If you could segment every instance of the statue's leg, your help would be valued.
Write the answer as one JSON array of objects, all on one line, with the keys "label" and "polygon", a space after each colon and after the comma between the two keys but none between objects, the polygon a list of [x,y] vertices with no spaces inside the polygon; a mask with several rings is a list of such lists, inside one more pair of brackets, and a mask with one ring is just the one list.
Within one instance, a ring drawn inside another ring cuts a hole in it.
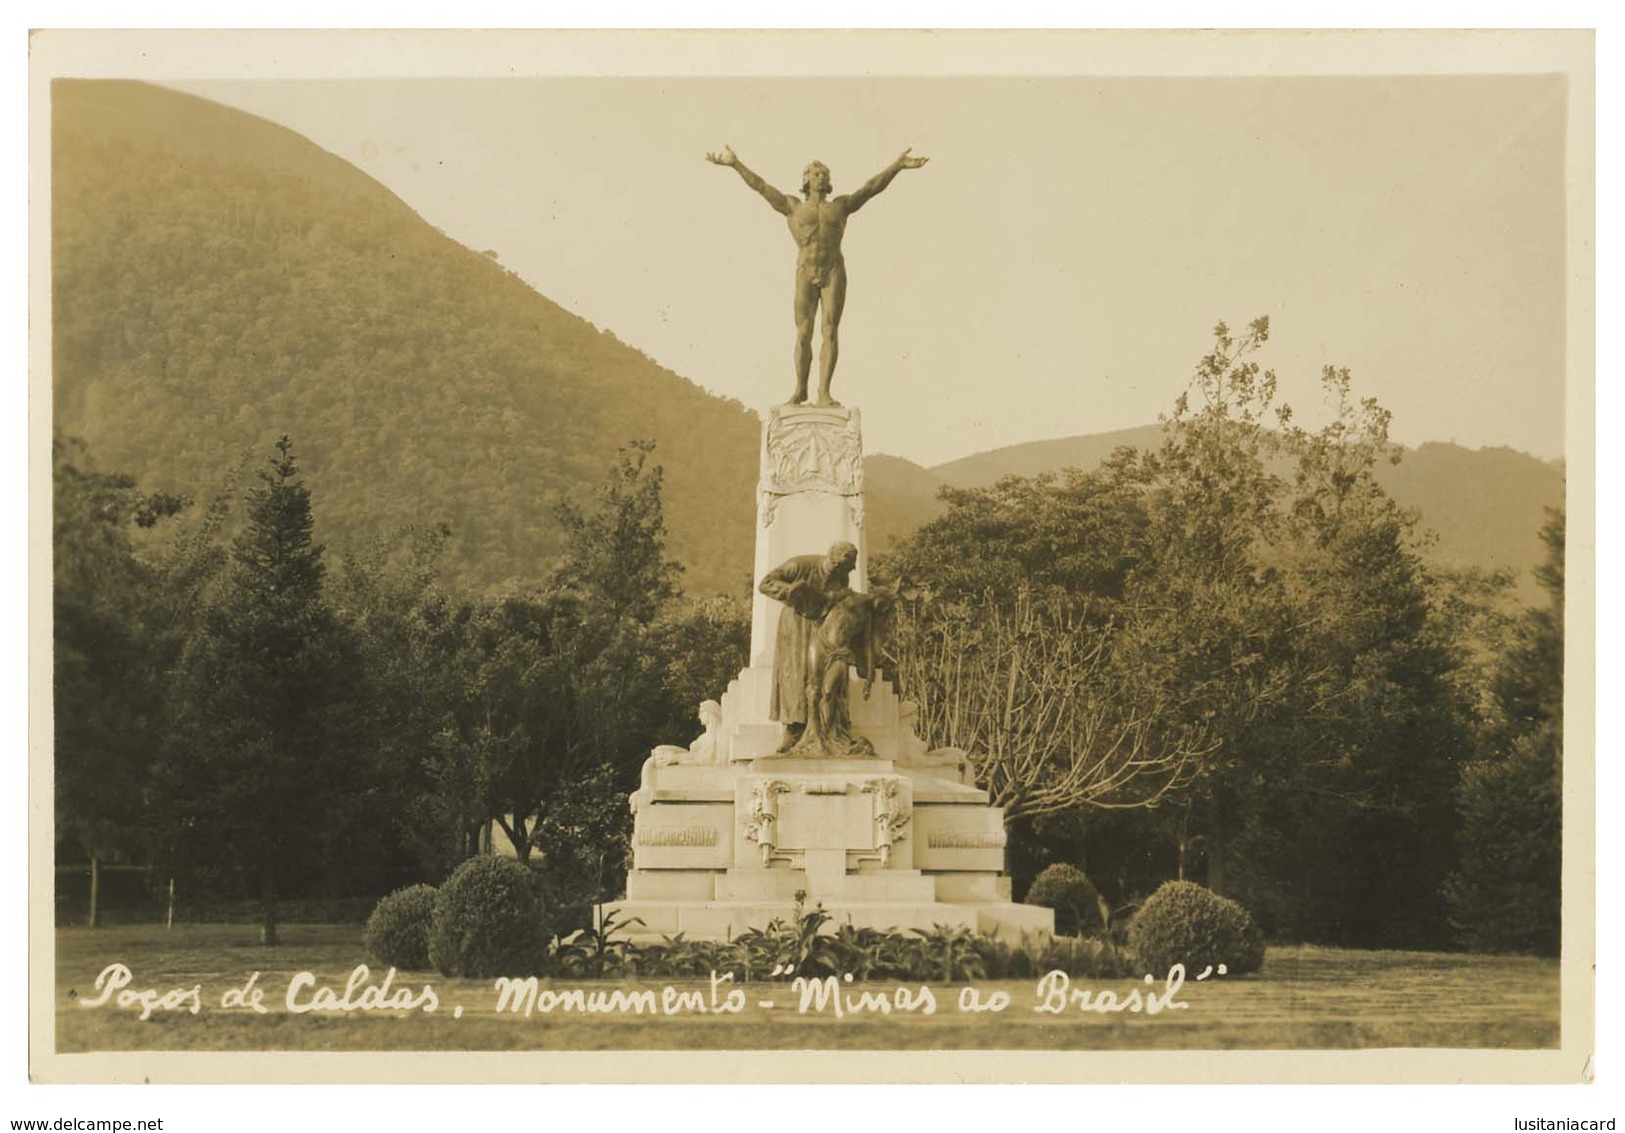
[{"label": "statue's leg", "polygon": [[831,406],[840,405],[831,395],[831,384],[839,353],[838,337],[840,320],[844,307],[846,284],[846,272],[843,263],[838,263],[830,273],[820,295],[822,310],[822,339],[820,353],[820,384],[818,404]]},{"label": "statue's leg", "polygon": [[851,737],[848,701],[848,663],[843,656],[832,661],[826,667],[822,692],[823,718],[826,737],[839,742],[849,741]]},{"label": "statue's leg", "polygon": [[823,652],[819,639],[815,635],[808,646],[804,676],[805,704],[805,723],[798,746],[802,750],[812,747],[820,751],[824,750],[826,743],[820,674],[823,668]]},{"label": "statue's leg", "polygon": [[812,342],[813,328],[820,297],[820,291],[816,281],[807,269],[798,267],[794,305],[795,336],[794,360],[797,386],[789,404],[802,404],[807,400],[812,354]]},{"label": "statue's leg", "polygon": [[803,736],[820,749],[824,748],[825,734],[823,727],[822,706],[820,693],[815,676],[817,668],[809,668],[807,684],[806,723]]}]

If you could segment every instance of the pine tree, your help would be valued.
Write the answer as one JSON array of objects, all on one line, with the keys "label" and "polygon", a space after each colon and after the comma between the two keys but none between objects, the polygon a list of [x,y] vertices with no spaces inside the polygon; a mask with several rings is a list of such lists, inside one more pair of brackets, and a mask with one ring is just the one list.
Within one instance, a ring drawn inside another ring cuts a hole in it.
[{"label": "pine tree", "polygon": [[256,890],[263,910],[263,943],[277,944],[277,897],[282,877],[321,862],[342,830],[338,823],[358,786],[349,705],[358,663],[350,636],[324,602],[323,546],[314,543],[310,492],[300,480],[291,442],[284,436],[247,500],[246,526],[234,543],[222,591],[205,610],[186,656],[175,706],[176,738],[159,780],[160,794],[179,834],[171,851],[182,869],[211,861],[227,863]]}]

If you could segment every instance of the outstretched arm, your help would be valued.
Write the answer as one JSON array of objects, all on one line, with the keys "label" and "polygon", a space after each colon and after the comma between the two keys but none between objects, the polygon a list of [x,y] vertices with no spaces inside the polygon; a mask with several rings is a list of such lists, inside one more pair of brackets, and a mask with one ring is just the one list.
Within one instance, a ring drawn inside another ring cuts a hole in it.
[{"label": "outstretched arm", "polygon": [[723,153],[707,153],[706,159],[712,163],[734,168],[747,185],[759,194],[779,213],[789,216],[793,209],[793,203],[786,195],[769,184],[740,161],[729,146],[725,146]]},{"label": "outstretched arm", "polygon": [[894,162],[855,191],[846,197],[848,212],[855,212],[871,199],[887,188],[898,173],[905,169],[918,169],[928,162],[928,158],[911,156],[911,149],[906,149]]}]

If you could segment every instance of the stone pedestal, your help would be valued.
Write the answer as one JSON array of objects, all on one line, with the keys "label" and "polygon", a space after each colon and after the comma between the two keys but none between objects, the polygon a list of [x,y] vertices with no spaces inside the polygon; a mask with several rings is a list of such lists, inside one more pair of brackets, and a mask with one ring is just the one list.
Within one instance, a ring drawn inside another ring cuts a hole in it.
[{"label": "stone pedestal", "polygon": [[[767,573],[795,555],[825,553],[833,543],[845,541],[858,547],[858,561],[849,585],[859,592],[867,590],[867,550],[864,533],[861,421],[858,409],[847,407],[778,406],[770,411],[763,430],[757,498],[757,530],[753,579],[759,582]],[[750,665],[770,671],[780,604],[759,593],[753,593]]]},{"label": "stone pedestal", "polygon": [[[682,933],[692,939],[723,939],[792,915],[798,903],[830,912],[833,924],[922,931],[941,924],[1006,935],[1053,932],[1052,911],[1013,903],[1004,867],[1004,816],[971,781],[965,755],[954,749],[927,750],[914,729],[915,706],[898,698],[891,681],[878,678],[867,700],[855,675],[849,679],[853,732],[872,743],[875,757],[815,758],[776,755],[782,728],[769,717],[778,604],[757,593],[753,600],[750,663],[721,697],[721,719],[713,750],[649,758],[631,804],[634,812],[633,861],[625,898],[600,910],[643,922],[627,932],[635,938]],[[860,551],[850,585],[867,590],[860,421],[856,408],[799,406],[774,408],[764,425],[758,498],[755,579],[794,556],[825,552],[834,542],[849,541]]]}]

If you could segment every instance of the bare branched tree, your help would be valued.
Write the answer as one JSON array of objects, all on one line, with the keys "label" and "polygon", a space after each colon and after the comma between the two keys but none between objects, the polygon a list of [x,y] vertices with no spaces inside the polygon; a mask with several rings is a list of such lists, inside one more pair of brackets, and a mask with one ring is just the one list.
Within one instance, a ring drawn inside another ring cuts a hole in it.
[{"label": "bare branched tree", "polygon": [[1171,684],[1159,681],[1154,667],[1126,663],[1116,655],[1120,644],[1136,655],[1134,626],[1092,616],[1088,604],[1021,592],[1012,603],[988,594],[978,601],[937,602],[928,597],[903,602],[891,643],[892,663],[907,694],[919,701],[921,725],[929,742],[965,749],[994,805],[1005,808],[1007,817],[1055,812],[1081,807],[1114,808],[1151,807],[1190,784],[1214,746]]}]

